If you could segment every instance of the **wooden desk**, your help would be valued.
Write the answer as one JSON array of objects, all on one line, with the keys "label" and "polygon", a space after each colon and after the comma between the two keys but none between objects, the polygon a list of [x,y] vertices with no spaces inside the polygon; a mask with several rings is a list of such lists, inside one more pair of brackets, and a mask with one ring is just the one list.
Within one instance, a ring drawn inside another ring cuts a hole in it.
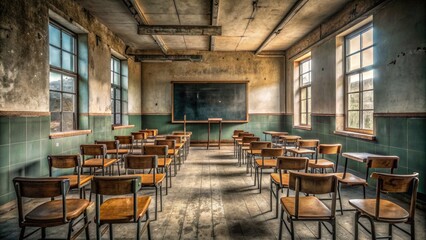
[{"label": "wooden desk", "polygon": [[207,149],[209,149],[210,141],[210,136],[211,124],[214,123],[218,123],[219,125],[219,137],[218,146],[220,150],[221,140],[222,124],[222,118],[208,118],[208,138]]},{"label": "wooden desk", "polygon": [[[345,161],[343,177],[344,178],[346,177],[347,167],[348,159],[350,159],[359,162],[363,162],[363,163],[367,162],[368,157],[382,156],[384,155],[379,155],[370,153],[362,152],[348,152],[346,153],[342,153],[342,157],[345,157]],[[337,170],[337,165],[336,168]]]},{"label": "wooden desk", "polygon": [[288,132],[284,132],[270,131],[263,131],[264,137],[266,142],[267,140],[267,135],[271,135],[271,142],[273,142],[273,138],[280,135],[288,135]]}]

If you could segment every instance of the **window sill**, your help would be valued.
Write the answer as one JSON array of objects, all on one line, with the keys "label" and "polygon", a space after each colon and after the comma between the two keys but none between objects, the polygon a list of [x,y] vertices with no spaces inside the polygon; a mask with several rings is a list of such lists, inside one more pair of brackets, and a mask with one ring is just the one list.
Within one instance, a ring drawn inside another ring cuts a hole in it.
[{"label": "window sill", "polygon": [[298,129],[310,131],[312,130],[312,127],[307,125],[306,126],[298,125],[297,126],[293,126],[293,128]]},{"label": "window sill", "polygon": [[135,125],[112,125],[112,130],[124,129],[131,128],[135,127]]},{"label": "window sill", "polygon": [[77,130],[66,132],[51,133],[49,136],[50,139],[54,139],[68,137],[82,135],[92,134],[92,130],[88,129],[90,130]]},{"label": "window sill", "polygon": [[333,134],[344,136],[350,137],[357,138],[365,140],[374,141],[376,140],[376,136],[374,135],[360,133],[345,131],[337,130],[333,132],[335,133]]}]

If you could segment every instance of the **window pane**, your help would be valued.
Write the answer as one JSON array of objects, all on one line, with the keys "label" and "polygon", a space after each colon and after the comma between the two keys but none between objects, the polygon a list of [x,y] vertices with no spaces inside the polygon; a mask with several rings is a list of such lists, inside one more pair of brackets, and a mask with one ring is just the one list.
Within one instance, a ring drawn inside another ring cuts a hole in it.
[{"label": "window pane", "polygon": [[307,85],[311,83],[311,76],[310,72],[308,73],[307,73],[303,75],[302,76],[302,83],[301,81],[302,86]]},{"label": "window pane", "polygon": [[50,82],[50,90],[61,90],[61,74],[54,72],[50,72],[49,80]]},{"label": "window pane", "polygon": [[121,102],[117,100],[115,102],[115,113],[121,113]]},{"label": "window pane", "polygon": [[111,82],[113,85],[114,81],[114,74],[111,70]]},{"label": "window pane", "polygon": [[74,77],[64,75],[63,78],[63,91],[74,93],[75,93],[75,81]]},{"label": "window pane", "polygon": [[359,112],[357,111],[349,111],[348,114],[348,127],[351,128],[359,128]]},{"label": "window pane", "polygon": [[114,84],[118,86],[120,86],[120,75],[116,73],[114,73]]},{"label": "window pane", "polygon": [[61,55],[60,54],[60,50],[54,47],[50,46],[49,47],[49,64],[56,67],[61,67],[61,58],[60,60]]},{"label": "window pane", "polygon": [[302,100],[301,103],[301,112],[304,113],[306,112],[306,100]]},{"label": "window pane", "polygon": [[115,100],[111,99],[111,105],[110,106],[112,114],[113,113],[115,113],[114,105],[114,101]]},{"label": "window pane", "polygon": [[363,109],[365,110],[374,109],[374,97],[373,92],[374,91],[371,90],[363,92]]},{"label": "window pane", "polygon": [[51,44],[55,46],[60,47],[60,30],[50,24],[49,25],[49,44]]},{"label": "window pane", "polygon": [[373,43],[373,30],[371,27],[370,29],[362,34],[362,48],[365,48],[371,46]]},{"label": "window pane", "polygon": [[121,124],[121,115],[120,114],[116,114],[116,119],[115,123],[117,124]]},{"label": "window pane", "polygon": [[63,115],[62,131],[69,131],[74,130],[74,113],[72,112],[64,112]]},{"label": "window pane", "polygon": [[355,54],[347,58],[347,67],[348,71],[350,71],[360,68],[361,64],[360,66],[360,53],[356,53],[358,54]]},{"label": "window pane", "polygon": [[112,86],[111,91],[111,99],[114,99],[114,89]]},{"label": "window pane", "polygon": [[348,40],[349,41],[347,54],[350,54],[360,50],[360,36],[358,35]]},{"label": "window pane", "polygon": [[121,93],[120,89],[115,89],[115,98],[117,99],[121,99]]},{"label": "window pane", "polygon": [[307,98],[311,98],[311,87],[307,87],[307,94],[308,92],[307,97]]},{"label": "window pane", "polygon": [[362,52],[362,67],[370,66],[373,65],[373,48],[369,48],[363,51]]},{"label": "window pane", "polygon": [[310,125],[311,121],[311,114],[308,114],[308,118],[307,123],[308,124]]},{"label": "window pane", "polygon": [[304,73],[309,72],[311,68],[310,69],[310,65],[311,61],[310,60],[305,62],[304,61],[301,65],[301,67],[302,73]]},{"label": "window pane", "polygon": [[61,110],[61,94],[57,92],[54,92],[50,91],[50,97],[49,108],[50,112],[60,112]]},{"label": "window pane", "polygon": [[63,111],[66,112],[73,112],[74,110],[74,95],[72,94],[68,94],[64,93],[63,96]]},{"label": "window pane", "polygon": [[66,70],[73,71],[73,73],[75,69],[74,66],[74,57],[73,55],[66,52],[62,52],[62,68]]},{"label": "window pane", "polygon": [[306,88],[302,88],[301,91],[301,97],[302,101],[304,99],[306,99]]},{"label": "window pane", "polygon": [[120,72],[120,61],[114,59],[114,71],[118,73]]},{"label": "window pane", "polygon": [[306,119],[306,114],[302,113],[301,116],[301,124],[305,124],[306,125],[307,124]]},{"label": "window pane", "polygon": [[64,32],[62,32],[62,48],[67,51],[74,53],[74,38],[70,35]]},{"label": "window pane", "polygon": [[51,112],[51,116],[50,129],[51,132],[58,132],[60,131],[61,123],[61,114],[58,112]]},{"label": "window pane", "polygon": [[359,74],[352,74],[354,75],[349,75],[348,80],[348,92],[355,92],[359,91]]},{"label": "window pane", "polygon": [[358,110],[359,108],[359,93],[354,93],[352,94],[348,94],[348,109],[351,110]]},{"label": "window pane", "polygon": [[363,85],[363,90],[368,90],[373,89],[373,70],[369,70],[371,71],[364,72],[362,73]]},{"label": "window pane", "polygon": [[308,102],[308,113],[312,112],[311,111],[311,99],[309,99]]},{"label": "window pane", "polygon": [[373,129],[373,111],[364,111],[363,114],[363,129]]}]

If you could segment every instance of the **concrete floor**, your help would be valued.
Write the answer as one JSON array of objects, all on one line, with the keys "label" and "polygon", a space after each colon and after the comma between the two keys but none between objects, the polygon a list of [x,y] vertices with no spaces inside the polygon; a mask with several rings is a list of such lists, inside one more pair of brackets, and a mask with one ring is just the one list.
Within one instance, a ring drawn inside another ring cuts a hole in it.
[{"label": "concrete floor", "polygon": [[[177,177],[173,177],[173,186],[164,198],[163,211],[159,213],[157,221],[151,223],[152,239],[277,239],[279,222],[275,217],[274,212],[269,212],[269,173],[265,173],[263,177],[263,190],[261,195],[253,184],[253,180],[245,171],[245,167],[238,167],[234,158],[232,147],[226,146],[219,150],[212,148],[208,151],[202,147],[192,147],[188,159],[178,173]],[[19,229],[17,221],[17,210],[15,208],[0,215],[0,239],[17,239],[19,235]],[[354,212],[345,212],[344,215],[337,214],[337,238],[346,240],[353,239]],[[314,239],[317,234],[317,224],[313,222],[299,222],[295,224],[297,238],[304,239]],[[135,224],[123,224],[114,226],[115,239],[135,239]],[[426,219],[424,211],[417,210],[416,217],[416,239],[426,239],[425,227]],[[344,188],[342,192],[346,208],[348,198],[360,198],[363,190],[355,188]],[[49,228],[46,236],[57,238],[65,236],[65,227]],[[394,239],[409,239],[403,234],[398,230],[394,230]],[[384,234],[387,230],[387,226],[379,223],[378,232]],[[92,222],[90,226],[91,239],[95,239],[95,226]],[[94,209],[93,203],[89,210],[89,216],[93,221]],[[283,228],[283,239],[289,239],[289,233]],[[323,229],[323,239],[331,239],[330,235]],[[367,197],[374,197],[374,191],[368,188]],[[369,239],[362,230],[359,239]],[[40,237],[39,232],[29,238],[36,239]],[[152,194],[152,191],[142,191],[142,194]],[[79,239],[84,239],[84,234],[80,234]],[[107,232],[102,239],[108,239]],[[142,239],[147,239],[144,232]],[[34,200],[31,205],[38,204]],[[71,197],[77,197],[74,192]],[[153,210],[153,202],[150,209]]]}]

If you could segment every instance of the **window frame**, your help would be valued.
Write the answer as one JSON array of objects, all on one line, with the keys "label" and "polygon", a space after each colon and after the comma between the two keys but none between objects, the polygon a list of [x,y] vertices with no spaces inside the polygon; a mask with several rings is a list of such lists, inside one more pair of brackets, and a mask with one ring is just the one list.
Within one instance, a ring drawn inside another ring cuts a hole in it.
[{"label": "window frame", "polygon": [[[70,30],[64,26],[49,18],[48,28],[51,26],[59,30],[60,32],[60,47],[54,45],[50,43],[50,35],[48,35],[49,57],[49,111],[52,116],[52,113],[50,106],[50,96],[52,92],[60,94],[60,112],[59,110],[60,118],[60,126],[58,131],[52,131],[51,127],[49,128],[51,133],[58,133],[71,131],[78,130],[78,118],[77,118],[79,110],[78,109],[79,102],[78,95],[78,66],[77,62],[78,58],[78,35]],[[64,130],[64,121],[63,98],[63,94],[72,94],[74,99],[73,104],[73,125],[71,129]],[[50,47],[60,50],[60,63],[61,67],[55,66],[50,64],[51,55],[50,54]],[[50,74],[52,73],[60,74],[61,78],[61,85],[60,90],[51,89],[50,84]],[[73,67],[74,71],[68,70],[63,68],[63,52],[73,55]],[[63,48],[63,32],[70,36],[73,40],[73,48],[74,52],[71,52]],[[74,92],[64,91],[63,87],[64,81],[63,82],[64,77],[70,77],[74,78]],[[50,123],[52,123],[52,119],[51,117]],[[52,112],[55,113],[59,113],[56,111]]]},{"label": "window frame", "polygon": [[[374,115],[372,118],[372,129],[363,128],[364,123],[363,119],[363,115],[365,111],[370,111],[374,113],[374,51],[375,43],[373,38],[372,44],[367,47],[362,47],[362,34],[370,30],[373,30],[372,35],[374,38],[374,30],[372,22],[358,28],[350,33],[344,37],[343,45],[344,73],[344,111],[345,115],[344,126],[345,131],[361,133],[366,134],[374,134]],[[363,106],[363,99],[364,93],[371,91],[373,94],[373,109],[365,109]],[[363,60],[362,55],[364,51],[369,49],[373,49],[373,60],[372,64],[364,67],[362,66]],[[359,62],[360,64],[359,68],[349,71],[348,58],[358,53],[360,54],[360,58]],[[363,83],[362,74],[372,71],[372,78],[373,84],[371,89],[364,90]],[[359,50],[352,53],[348,53],[348,45],[349,40],[354,38],[359,36],[360,48]],[[358,91],[349,92],[349,76],[359,75],[358,86]],[[358,118],[359,128],[349,127],[349,112],[358,112]],[[358,109],[354,110],[349,110],[349,95],[358,93]]]},{"label": "window frame", "polygon": [[[122,125],[123,123],[123,70],[122,72],[123,68],[122,60],[112,55],[111,58],[111,96],[111,103],[112,125]],[[114,74],[118,74],[119,78],[119,85],[118,85],[114,83]],[[119,64],[119,72],[113,70],[115,70],[114,65],[115,67],[114,61],[117,61]],[[119,113],[117,113],[116,108],[116,101],[119,101],[120,109]],[[120,97],[118,100],[116,93],[117,93],[117,89],[120,93]],[[117,114],[119,114],[120,118],[120,119],[119,123],[117,120]]]},{"label": "window frame", "polygon": [[[298,88],[299,92],[299,121],[298,125],[302,126],[307,127],[311,126],[311,119],[312,109],[310,105],[309,107],[309,103],[311,103],[312,95],[311,97],[312,91],[312,60],[311,56],[308,57],[303,59],[299,61],[298,60],[299,68],[298,78],[299,86]],[[305,74],[309,74],[309,78],[310,80],[308,84],[303,84],[302,80],[304,75],[307,75]],[[308,61],[309,63],[309,69],[307,72],[303,72],[303,64],[307,63]],[[302,92],[305,88],[306,90],[306,98],[302,100]],[[306,102],[305,107],[305,112],[302,111],[302,101],[304,100]],[[302,118],[303,114],[305,114],[305,119]],[[304,119],[305,123],[302,123]],[[310,92],[311,94],[308,93]]]}]

